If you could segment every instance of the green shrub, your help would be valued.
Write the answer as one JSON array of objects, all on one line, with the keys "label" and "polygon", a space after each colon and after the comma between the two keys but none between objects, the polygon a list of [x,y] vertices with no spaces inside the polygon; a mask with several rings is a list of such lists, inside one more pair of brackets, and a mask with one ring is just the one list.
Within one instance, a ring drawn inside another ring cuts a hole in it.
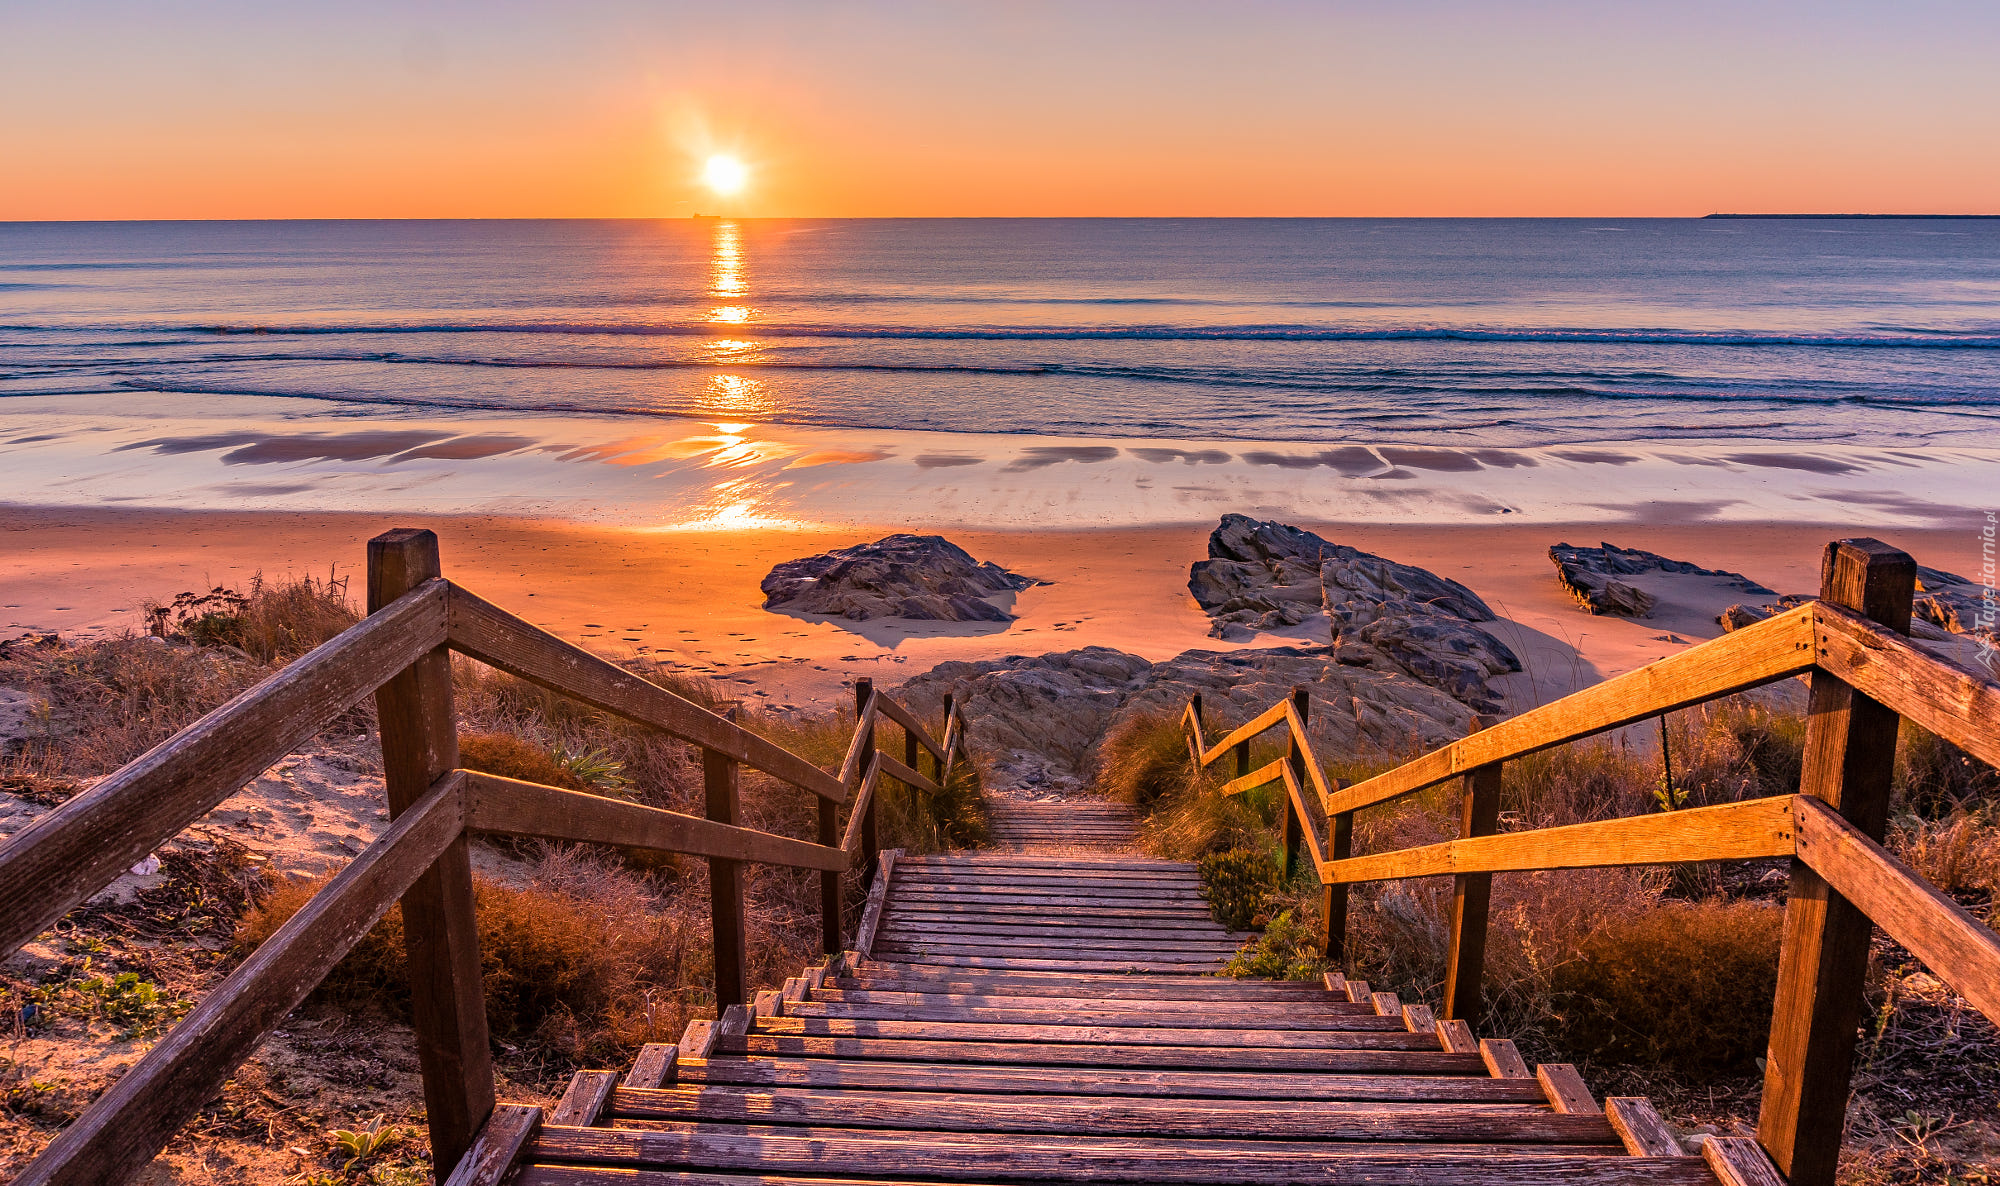
[{"label": "green shrub", "polygon": [[1218,923],[1232,931],[1248,931],[1263,910],[1266,898],[1278,887],[1278,871],[1268,853],[1260,850],[1239,848],[1202,857],[1197,864],[1202,890]]},{"label": "green shrub", "polygon": [[1558,1011],[1557,1040],[1575,1055],[1606,1062],[1672,1067],[1685,1072],[1707,1072],[1735,1068],[1765,1053],[1772,1012],[1783,908],[1762,903],[1712,901],[1700,903],[1669,902],[1609,922],[1582,941],[1576,957],[1558,969],[1553,982]]},{"label": "green shrub", "polygon": [[1244,945],[1225,967],[1222,974],[1233,978],[1257,978],[1283,980],[1318,980],[1328,966],[1311,922],[1288,909],[1272,920],[1262,935]]}]

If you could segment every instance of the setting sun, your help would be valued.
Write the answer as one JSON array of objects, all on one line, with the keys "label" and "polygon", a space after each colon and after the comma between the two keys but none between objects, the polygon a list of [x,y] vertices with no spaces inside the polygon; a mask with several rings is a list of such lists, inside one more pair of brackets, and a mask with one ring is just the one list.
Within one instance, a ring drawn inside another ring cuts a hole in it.
[{"label": "setting sun", "polygon": [[719,196],[729,196],[741,191],[747,182],[748,171],[745,165],[734,157],[723,155],[716,155],[709,158],[705,164],[702,176],[704,183]]}]

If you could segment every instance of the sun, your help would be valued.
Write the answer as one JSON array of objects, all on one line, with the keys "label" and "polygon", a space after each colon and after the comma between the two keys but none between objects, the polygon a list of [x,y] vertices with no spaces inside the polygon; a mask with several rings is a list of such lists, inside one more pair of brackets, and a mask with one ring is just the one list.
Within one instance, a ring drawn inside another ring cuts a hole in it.
[{"label": "sun", "polygon": [[719,196],[730,196],[742,190],[748,179],[748,169],[743,163],[734,157],[726,155],[713,155],[706,161],[702,175],[703,182]]}]

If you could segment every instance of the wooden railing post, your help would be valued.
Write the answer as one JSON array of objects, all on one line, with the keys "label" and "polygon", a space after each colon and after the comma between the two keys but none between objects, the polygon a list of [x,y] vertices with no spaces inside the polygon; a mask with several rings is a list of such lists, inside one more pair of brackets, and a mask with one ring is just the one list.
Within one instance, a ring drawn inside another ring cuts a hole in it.
[{"label": "wooden railing post", "polygon": [[[1484,953],[1487,940],[1491,882],[1491,873],[1456,875],[1451,909],[1447,972],[1441,1016],[1452,1021],[1474,1018],[1479,1012]],[[1494,763],[1472,769],[1463,778],[1460,838],[1491,835],[1497,827],[1502,781],[1502,763]]]},{"label": "wooden railing post", "polygon": [[[955,701],[953,693],[946,692],[943,699],[943,713],[939,736],[940,741],[950,734],[952,713]],[[934,755],[933,759],[935,772],[934,780],[943,789],[947,778],[946,757],[942,755]]]},{"label": "wooden railing post", "polygon": [[[1348,888],[1345,884],[1323,883],[1321,899],[1323,930],[1321,947],[1325,957],[1337,968],[1345,970],[1344,949],[1348,907]],[[1330,820],[1328,859],[1334,862],[1352,857],[1354,812],[1336,813]]]},{"label": "wooden railing post", "polygon": [[[401,898],[415,1034],[423,1082],[434,1165],[439,1181],[448,1177],[494,1109],[495,1096],[467,839],[461,834]],[[441,645],[381,686],[376,701],[389,811],[393,819],[419,800],[439,777],[459,764],[449,652]],[[437,536],[429,530],[399,529],[369,540],[367,606],[372,615],[417,585],[442,575]]]},{"label": "wooden railing post", "polygon": [[[879,780],[876,789],[864,806],[861,849],[863,880],[872,883],[877,864],[879,848],[876,804],[884,792]],[[854,687],[858,728],[869,700],[873,696],[872,678],[857,678]],[[874,727],[870,724],[866,727],[867,737],[863,751],[864,755],[872,754],[877,747]],[[914,752],[906,764],[914,768]],[[867,757],[864,757],[863,771],[865,775]],[[914,738],[910,749],[914,750]]]},{"label": "wooden railing post", "polygon": [[[1305,823],[1288,794],[1285,798],[1285,854],[1284,875],[1288,881],[1299,871],[1304,841],[1303,831]],[[1305,749],[1301,738],[1288,729],[1288,761],[1295,779],[1305,793],[1312,793],[1306,768]],[[1309,690],[1303,686],[1295,686],[1291,695],[1293,707],[1302,725],[1309,722],[1310,705]],[[1247,773],[1247,745],[1243,755],[1244,773]]]},{"label": "wooden railing post", "polygon": [[[1831,1186],[1840,1146],[1870,938],[1870,921],[1800,860],[1793,859],[1758,1134],[1760,1142],[1792,1186]],[[1820,799],[1878,843],[1885,832],[1899,719],[1896,713],[1823,671],[1812,672],[1800,793]],[[1900,634],[1909,632],[1916,566],[1911,557],[1871,538],[1830,542],[1823,559],[1821,599],[1855,611]]]},{"label": "wooden railing post", "polygon": [[[747,944],[742,862],[712,856],[708,859],[710,883],[714,982],[718,1018],[728,1005],[748,1002]],[[716,750],[702,749],[706,819],[740,826],[740,768],[737,762]],[[731,705],[723,715],[733,723],[740,717],[740,706]]]}]

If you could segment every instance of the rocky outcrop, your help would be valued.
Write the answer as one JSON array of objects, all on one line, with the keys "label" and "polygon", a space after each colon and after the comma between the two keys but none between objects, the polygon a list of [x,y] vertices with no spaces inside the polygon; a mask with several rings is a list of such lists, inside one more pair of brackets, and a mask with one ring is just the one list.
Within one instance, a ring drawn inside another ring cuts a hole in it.
[{"label": "rocky outcrop", "polygon": [[1428,748],[1463,736],[1472,726],[1473,711],[1461,702],[1400,672],[1359,669],[1340,663],[1331,647],[1289,647],[1229,652],[1190,651],[1159,663],[1100,646],[1069,652],[943,664],[903,685],[897,695],[919,713],[937,713],[946,692],[956,694],[972,727],[969,740],[1009,782],[1026,786],[1075,785],[1090,771],[1098,742],[1128,716],[1141,713],[1179,715],[1193,693],[1201,692],[1210,725],[1238,725],[1303,685],[1309,689],[1313,740],[1323,757],[1361,753],[1403,754],[1414,746]]},{"label": "rocky outcrop", "polygon": [[1618,579],[1658,573],[1693,575],[1721,579],[1723,583],[1750,594],[1774,596],[1775,592],[1737,573],[1701,568],[1688,562],[1674,560],[1644,550],[1620,548],[1605,542],[1594,548],[1559,543],[1549,548],[1549,555],[1558,570],[1559,580],[1589,612],[1640,618],[1649,617],[1658,603],[1658,598],[1638,585]]},{"label": "rocky outcrop", "polygon": [[1913,609],[1915,618],[1950,634],[1980,637],[1992,642],[2000,642],[2000,623],[1996,623],[1995,606],[1986,587],[1978,583],[1942,570],[1918,566],[1916,597]]},{"label": "rocky outcrop", "polygon": [[1326,614],[1337,663],[1406,674],[1483,711],[1498,711],[1501,698],[1486,684],[1489,677],[1522,669],[1518,658],[1502,642],[1473,623],[1492,621],[1496,616],[1471,589],[1419,567],[1397,563],[1292,526],[1227,514],[1209,538],[1209,558],[1192,566],[1188,589],[1212,618],[1211,636],[1227,639],[1248,638],[1256,632],[1301,624],[1316,614]]},{"label": "rocky outcrop", "polygon": [[1008,622],[1016,617],[986,598],[1027,588],[1040,582],[979,561],[941,536],[897,534],[878,541],[778,564],[761,583],[766,609],[866,621],[881,618],[961,622]]}]

